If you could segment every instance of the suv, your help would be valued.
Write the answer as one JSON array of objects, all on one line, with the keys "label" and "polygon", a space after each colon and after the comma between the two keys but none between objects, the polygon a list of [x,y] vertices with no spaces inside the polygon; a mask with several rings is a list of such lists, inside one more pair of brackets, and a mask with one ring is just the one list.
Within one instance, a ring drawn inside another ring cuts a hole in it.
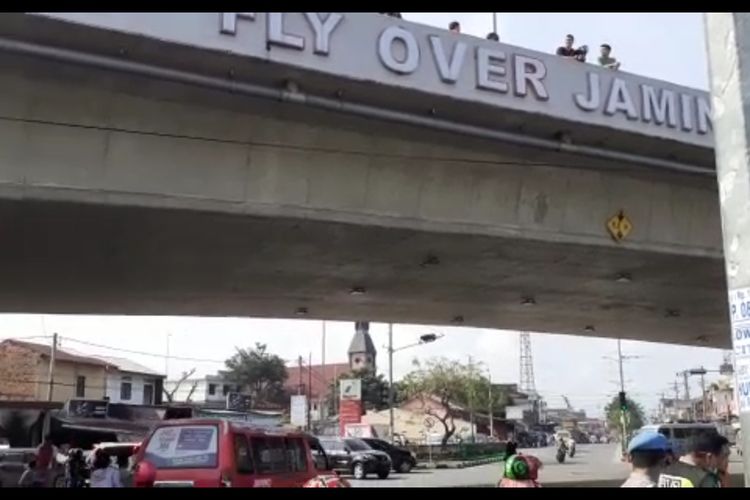
[{"label": "suv", "polygon": [[[299,432],[253,427],[246,423],[221,419],[168,420],[157,426],[143,443],[136,456],[135,477],[135,486],[178,487],[301,487],[319,474],[312,455],[308,436]],[[324,456],[322,462],[327,463]]]},{"label": "suv", "polygon": [[362,438],[362,440],[372,448],[387,453],[391,459],[393,470],[403,473],[409,473],[416,465],[417,461],[414,453],[404,448],[399,447],[384,440],[376,438]]},{"label": "suv", "polygon": [[335,470],[350,473],[357,479],[364,479],[369,473],[375,473],[381,479],[386,479],[389,475],[392,465],[391,459],[387,453],[373,449],[367,443],[360,439],[351,438],[319,437],[319,441],[328,457],[330,466]]}]

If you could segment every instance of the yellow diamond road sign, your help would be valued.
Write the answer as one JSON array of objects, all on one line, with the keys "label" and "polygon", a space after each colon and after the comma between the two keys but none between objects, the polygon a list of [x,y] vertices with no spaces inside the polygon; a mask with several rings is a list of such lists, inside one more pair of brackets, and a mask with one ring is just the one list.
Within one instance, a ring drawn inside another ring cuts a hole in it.
[{"label": "yellow diamond road sign", "polygon": [[626,217],[621,210],[619,213],[608,220],[607,227],[611,235],[615,241],[619,242],[625,239],[629,235],[633,228],[631,221]]}]

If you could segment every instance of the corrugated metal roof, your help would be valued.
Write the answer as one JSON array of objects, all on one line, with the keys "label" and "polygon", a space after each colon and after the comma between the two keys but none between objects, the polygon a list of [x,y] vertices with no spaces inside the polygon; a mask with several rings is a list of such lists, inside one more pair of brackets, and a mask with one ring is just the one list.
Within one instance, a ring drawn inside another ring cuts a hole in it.
[{"label": "corrugated metal roof", "polygon": [[118,368],[120,371],[125,372],[150,375],[156,377],[164,377],[166,376],[150,368],[132,361],[128,359],[120,357],[104,356],[95,356],[98,358]]}]

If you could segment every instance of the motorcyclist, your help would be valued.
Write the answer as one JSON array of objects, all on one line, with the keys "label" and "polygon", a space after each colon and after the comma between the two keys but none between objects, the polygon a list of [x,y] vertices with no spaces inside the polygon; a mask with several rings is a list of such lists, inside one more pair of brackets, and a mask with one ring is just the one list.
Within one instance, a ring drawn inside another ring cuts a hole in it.
[{"label": "motorcyclist", "polygon": [[541,461],[535,457],[530,455],[515,454],[505,461],[503,476],[497,486],[505,488],[538,488],[542,486],[538,481],[538,472],[542,467]]}]

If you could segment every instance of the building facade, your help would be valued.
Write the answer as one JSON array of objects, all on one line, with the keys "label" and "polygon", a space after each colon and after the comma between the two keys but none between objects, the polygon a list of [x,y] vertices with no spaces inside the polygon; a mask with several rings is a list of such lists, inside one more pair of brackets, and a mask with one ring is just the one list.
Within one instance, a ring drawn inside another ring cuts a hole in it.
[{"label": "building facade", "polygon": [[[49,392],[49,373],[51,346],[16,340],[6,340],[0,343],[0,399],[20,401],[48,401]],[[105,399],[108,370],[113,368],[105,360],[71,353],[61,349],[56,349],[51,402],[65,402],[73,398]]]},{"label": "building facade", "polygon": [[111,403],[120,403],[138,405],[161,405],[163,398],[163,387],[165,376],[149,368],[124,358],[114,357],[98,357],[109,364],[105,395]]},{"label": "building facade", "polygon": [[214,375],[206,375],[202,377],[190,378],[183,381],[171,380],[167,380],[164,384],[165,392],[171,394],[171,402],[193,403],[199,405],[215,407],[221,407],[226,404],[227,396],[232,392],[241,392],[241,387],[235,382],[229,380],[229,377],[221,373]]}]

